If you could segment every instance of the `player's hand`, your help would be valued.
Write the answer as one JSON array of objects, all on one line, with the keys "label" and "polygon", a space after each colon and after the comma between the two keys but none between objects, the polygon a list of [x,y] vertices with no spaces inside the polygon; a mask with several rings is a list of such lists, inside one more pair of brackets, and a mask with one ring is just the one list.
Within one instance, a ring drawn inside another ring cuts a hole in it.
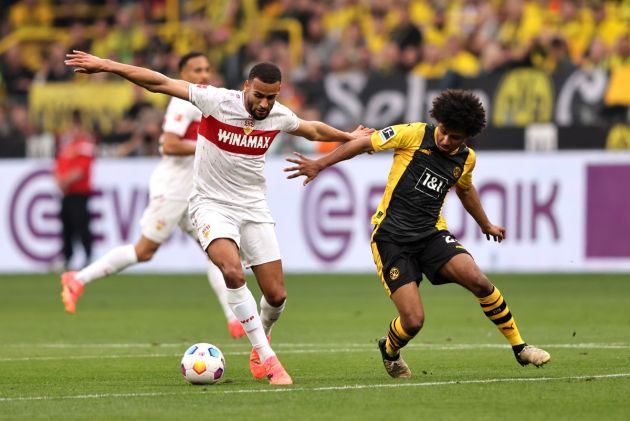
[{"label": "player's hand", "polygon": [[363,125],[359,125],[354,131],[350,132],[351,136],[355,139],[357,139],[364,136],[372,134],[375,130],[376,129],[364,127]]},{"label": "player's hand", "polygon": [[74,72],[90,74],[104,71],[106,60],[79,50],[73,50],[73,52],[66,54],[66,59],[64,62],[65,66],[74,67]]},{"label": "player's hand", "polygon": [[506,231],[504,227],[496,225],[490,224],[488,227],[482,228],[482,232],[485,234],[488,241],[492,238],[495,242],[499,242],[499,243],[505,239],[505,233]]},{"label": "player's hand", "polygon": [[288,167],[283,170],[286,172],[292,172],[287,177],[287,179],[292,179],[300,176],[304,176],[306,177],[303,184],[305,186],[316,177],[323,168],[321,166],[318,161],[310,159],[295,151],[294,154],[298,158],[286,158],[286,161],[297,165],[292,167]]}]

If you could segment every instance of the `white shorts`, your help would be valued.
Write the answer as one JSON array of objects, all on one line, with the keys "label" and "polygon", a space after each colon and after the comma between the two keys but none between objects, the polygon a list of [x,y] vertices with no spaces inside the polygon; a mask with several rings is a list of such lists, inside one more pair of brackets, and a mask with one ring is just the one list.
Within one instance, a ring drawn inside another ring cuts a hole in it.
[{"label": "white shorts", "polygon": [[145,210],[140,220],[142,236],[160,244],[167,240],[177,226],[196,239],[196,232],[192,225],[188,211],[188,205],[187,201],[177,200],[173,200],[162,197],[151,198],[148,206]]},{"label": "white shorts", "polygon": [[275,231],[273,222],[255,222],[247,219],[232,208],[227,208],[215,205],[204,204],[197,206],[191,212],[192,223],[196,230],[199,241],[204,251],[208,248],[211,242],[220,238],[228,238],[234,241],[239,248],[243,264],[246,268],[282,259]]}]

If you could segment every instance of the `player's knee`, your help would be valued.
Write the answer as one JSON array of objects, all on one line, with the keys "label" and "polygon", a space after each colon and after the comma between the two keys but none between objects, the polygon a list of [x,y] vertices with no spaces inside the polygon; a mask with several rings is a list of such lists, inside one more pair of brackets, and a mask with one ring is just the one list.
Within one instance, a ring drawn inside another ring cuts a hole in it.
[{"label": "player's knee", "polygon": [[155,254],[157,250],[158,249],[146,248],[140,248],[136,247],[136,253],[138,261],[139,262],[146,262],[151,260]]},{"label": "player's knee", "polygon": [[424,322],[424,315],[421,311],[416,313],[412,313],[406,314],[401,317],[402,326],[406,333],[410,335],[414,336],[422,329]]},{"label": "player's knee", "polygon": [[227,287],[233,289],[238,288],[245,284],[245,278],[243,270],[240,266],[225,266],[221,268],[221,270]]},{"label": "player's knee", "polygon": [[285,302],[287,297],[286,290],[282,289],[278,289],[278,290],[270,292],[265,295],[265,298],[270,305],[274,307],[279,307]]},{"label": "player's knee", "polygon": [[492,293],[494,286],[489,280],[483,273],[479,272],[476,276],[473,277],[470,283],[470,287],[469,288],[474,295],[479,298],[486,297]]}]

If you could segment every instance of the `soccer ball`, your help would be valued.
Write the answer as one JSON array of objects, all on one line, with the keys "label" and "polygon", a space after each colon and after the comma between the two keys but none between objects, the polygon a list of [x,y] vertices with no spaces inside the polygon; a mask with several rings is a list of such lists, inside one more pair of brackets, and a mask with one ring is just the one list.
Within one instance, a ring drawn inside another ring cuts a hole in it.
[{"label": "soccer ball", "polygon": [[215,384],[223,375],[225,367],[225,362],[223,354],[218,347],[208,343],[198,343],[189,347],[186,351],[181,361],[181,371],[186,380],[193,384]]}]

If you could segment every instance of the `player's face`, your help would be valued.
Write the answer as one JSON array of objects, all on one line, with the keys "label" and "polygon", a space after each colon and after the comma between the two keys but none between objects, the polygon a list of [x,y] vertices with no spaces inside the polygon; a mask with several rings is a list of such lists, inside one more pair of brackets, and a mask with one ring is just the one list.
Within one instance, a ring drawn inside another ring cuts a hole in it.
[{"label": "player's face", "polygon": [[187,61],[181,72],[182,79],[194,84],[208,84],[210,80],[210,67],[209,62],[207,58],[202,56],[198,56],[190,59]]},{"label": "player's face", "polygon": [[265,119],[269,114],[273,106],[280,91],[281,83],[277,82],[272,84],[265,83],[256,78],[252,80],[247,80],[244,85],[245,101],[245,105],[247,110],[254,119],[259,120]]},{"label": "player's face", "polygon": [[454,152],[468,139],[465,133],[458,131],[453,131],[447,129],[440,123],[437,128],[435,137],[436,145],[440,151],[449,154]]}]

